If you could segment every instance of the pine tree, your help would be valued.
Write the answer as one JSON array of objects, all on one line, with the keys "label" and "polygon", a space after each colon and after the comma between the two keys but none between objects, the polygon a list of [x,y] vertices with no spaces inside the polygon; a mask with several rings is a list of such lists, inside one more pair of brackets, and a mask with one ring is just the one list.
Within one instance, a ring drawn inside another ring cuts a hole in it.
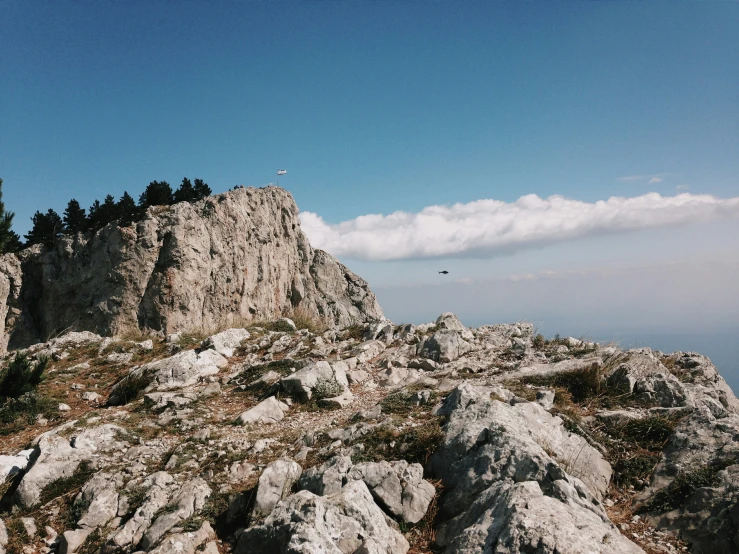
[{"label": "pine tree", "polygon": [[139,219],[140,215],[140,210],[136,205],[134,198],[126,191],[119,200],[117,204],[117,208],[119,219],[119,226],[128,226]]},{"label": "pine tree", "polygon": [[174,194],[174,202],[181,202],[186,201],[190,202],[196,199],[196,192],[193,186],[191,181],[187,178],[183,178],[182,182],[180,186]]},{"label": "pine tree", "polygon": [[88,221],[84,208],[81,208],[79,202],[75,199],[69,200],[69,202],[63,216],[64,229],[66,233],[75,234],[78,232],[84,232],[87,228]]},{"label": "pine tree", "polygon": [[11,230],[13,219],[15,214],[12,212],[6,212],[2,198],[2,179],[0,179],[0,254],[11,252],[15,252],[22,248],[22,244],[19,237],[15,232]]},{"label": "pine tree", "polygon": [[104,227],[109,223],[118,219],[119,215],[118,207],[112,195],[107,195],[102,204],[97,199],[89,209],[89,227],[94,230],[97,230]]},{"label": "pine tree", "polygon": [[107,194],[99,210],[99,219],[102,227],[103,227],[119,218],[118,208],[113,195]]},{"label": "pine tree", "polygon": [[212,194],[210,187],[201,179],[194,179],[195,200],[199,200],[208,196]]},{"label": "pine tree", "polygon": [[63,229],[63,223],[62,219],[53,209],[49,209],[46,214],[37,211],[32,218],[33,226],[31,230],[25,237],[28,245],[39,244],[44,244],[48,246],[52,246],[55,240],[61,233]]},{"label": "pine tree", "polygon": [[99,229],[101,227],[99,224],[99,214],[101,203],[96,199],[90,208],[89,207],[87,220],[88,228],[95,230]]},{"label": "pine tree", "polygon": [[151,206],[164,205],[168,205],[172,204],[174,200],[171,186],[165,181],[160,182],[156,181],[152,181],[147,187],[144,192],[140,195],[139,202],[140,207],[144,210]]}]

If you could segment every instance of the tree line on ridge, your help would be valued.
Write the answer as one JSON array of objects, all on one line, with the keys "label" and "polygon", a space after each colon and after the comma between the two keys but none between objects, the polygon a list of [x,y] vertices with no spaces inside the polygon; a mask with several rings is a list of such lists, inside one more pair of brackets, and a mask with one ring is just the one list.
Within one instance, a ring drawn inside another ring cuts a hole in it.
[{"label": "tree line on ridge", "polygon": [[83,209],[75,198],[70,200],[62,216],[51,208],[45,213],[38,211],[32,216],[32,229],[24,236],[25,244],[11,228],[15,213],[6,211],[2,199],[2,179],[0,179],[0,254],[19,251],[23,248],[38,244],[52,245],[58,236],[89,232],[94,232],[115,221],[120,226],[128,226],[142,219],[150,206],[169,205],[185,201],[194,202],[212,194],[210,187],[201,179],[193,179],[184,178],[176,191],[165,181],[152,181],[139,197],[138,204],[128,192],[124,193],[117,202],[109,193],[102,202],[96,200],[88,210]]}]

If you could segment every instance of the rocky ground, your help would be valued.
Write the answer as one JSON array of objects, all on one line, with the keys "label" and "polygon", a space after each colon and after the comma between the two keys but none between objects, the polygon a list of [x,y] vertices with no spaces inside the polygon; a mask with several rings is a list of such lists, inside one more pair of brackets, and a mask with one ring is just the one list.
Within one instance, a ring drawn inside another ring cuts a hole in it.
[{"label": "rocky ground", "polygon": [[443,314],[434,324],[397,326],[386,321],[329,331],[284,319],[205,336],[104,338],[88,332],[71,333],[23,351],[33,360],[52,359],[36,391],[5,401],[0,410],[0,553],[206,552],[447,553],[727,553],[739,551],[739,402],[708,359],[696,353],[665,354],[645,349],[627,351],[572,338],[545,340],[527,323],[465,328],[453,314]]}]

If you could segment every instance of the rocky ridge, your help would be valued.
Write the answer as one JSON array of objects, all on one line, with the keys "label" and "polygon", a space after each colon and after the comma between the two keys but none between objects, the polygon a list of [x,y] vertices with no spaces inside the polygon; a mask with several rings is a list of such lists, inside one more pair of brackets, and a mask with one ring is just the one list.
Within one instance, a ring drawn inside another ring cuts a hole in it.
[{"label": "rocky ridge", "polygon": [[367,283],[325,252],[313,249],[300,228],[297,206],[288,191],[272,186],[260,189],[242,188],[195,202],[149,208],[143,220],[127,228],[111,224],[93,234],[60,237],[53,247],[35,246],[19,253],[0,256],[0,350],[23,348],[69,331],[90,331],[105,335],[118,335],[151,330],[166,333],[207,330],[289,315],[321,319],[327,326],[343,326],[382,318],[383,314]]},{"label": "rocky ridge", "polygon": [[473,553],[731,553],[739,549],[737,490],[739,483],[739,402],[708,359],[696,353],[623,350],[572,338],[546,340],[525,323],[465,328],[453,314],[444,314],[433,324],[415,326],[379,321],[326,330],[299,328],[288,318],[203,336],[181,334],[132,340],[75,332],[26,349],[30,357],[52,356],[52,362],[35,396],[53,402],[36,416],[2,421],[0,552],[188,552]]}]

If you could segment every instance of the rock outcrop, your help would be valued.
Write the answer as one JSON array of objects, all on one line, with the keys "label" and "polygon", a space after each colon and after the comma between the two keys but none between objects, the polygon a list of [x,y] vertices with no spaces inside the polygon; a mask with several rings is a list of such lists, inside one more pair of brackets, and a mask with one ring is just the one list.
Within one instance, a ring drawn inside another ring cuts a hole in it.
[{"label": "rock outcrop", "polygon": [[0,404],[0,472],[5,479],[0,500],[0,548],[32,554],[94,552],[104,554],[130,552],[207,554],[276,552],[498,554],[533,552],[545,554],[730,554],[739,549],[739,402],[708,359],[695,353],[666,354],[648,349],[621,350],[573,339],[543,340],[525,323],[467,328],[452,314],[443,314],[434,324],[396,326],[387,321],[323,330],[296,329],[284,320],[197,337],[166,336],[138,342],[81,332],[69,333],[24,350],[30,358],[51,357],[44,381],[32,392]]},{"label": "rock outcrop", "polygon": [[247,188],[209,197],[194,203],[183,202],[169,207],[151,207],[143,220],[127,228],[111,224],[92,235],[62,236],[51,249],[38,245],[18,253],[0,257],[0,351],[40,342],[64,330],[87,330],[106,335],[117,335],[133,331],[154,330],[166,333],[218,328],[243,321],[273,319],[298,311],[334,327],[383,318],[383,313],[366,282],[325,252],[314,250],[301,230],[296,203],[288,192],[275,186],[261,189]]}]

